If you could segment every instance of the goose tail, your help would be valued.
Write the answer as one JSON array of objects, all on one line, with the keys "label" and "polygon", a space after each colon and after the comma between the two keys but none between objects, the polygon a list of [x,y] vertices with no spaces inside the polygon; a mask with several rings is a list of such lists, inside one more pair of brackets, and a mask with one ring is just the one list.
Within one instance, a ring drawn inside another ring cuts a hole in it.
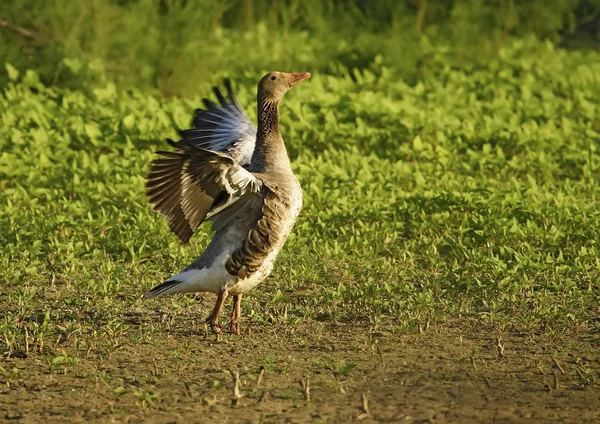
[{"label": "goose tail", "polygon": [[180,292],[179,288],[185,282],[177,280],[168,280],[160,284],[153,288],[149,291],[144,294],[144,298],[149,299],[153,299],[162,296],[174,293]]}]

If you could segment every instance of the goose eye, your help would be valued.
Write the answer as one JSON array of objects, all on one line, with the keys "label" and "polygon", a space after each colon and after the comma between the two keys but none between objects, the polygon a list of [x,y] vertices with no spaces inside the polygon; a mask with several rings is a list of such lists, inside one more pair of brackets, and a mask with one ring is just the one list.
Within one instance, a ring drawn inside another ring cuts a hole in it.
[{"label": "goose eye", "polygon": [[277,76],[273,75],[271,78],[271,80],[276,80],[277,78]]}]

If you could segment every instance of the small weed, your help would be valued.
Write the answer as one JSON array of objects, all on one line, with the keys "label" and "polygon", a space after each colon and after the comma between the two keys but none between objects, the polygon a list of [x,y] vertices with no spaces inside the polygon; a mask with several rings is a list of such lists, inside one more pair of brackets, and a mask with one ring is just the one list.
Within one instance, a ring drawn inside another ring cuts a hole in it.
[{"label": "small weed", "polygon": [[158,394],[155,392],[146,390],[133,391],[134,396],[140,400],[139,405],[144,408],[149,408],[153,406],[155,401],[158,397]]},{"label": "small weed", "polygon": [[346,376],[352,372],[357,366],[357,364],[347,363],[343,360],[340,361],[335,363],[330,366],[330,368],[333,373],[336,377],[342,376]]}]

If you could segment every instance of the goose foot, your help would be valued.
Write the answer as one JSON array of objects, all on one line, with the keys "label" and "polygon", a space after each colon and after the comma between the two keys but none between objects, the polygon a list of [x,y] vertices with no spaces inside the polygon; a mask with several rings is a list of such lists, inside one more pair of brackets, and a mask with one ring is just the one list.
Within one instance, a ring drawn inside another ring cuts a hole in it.
[{"label": "goose foot", "polygon": [[206,320],[206,323],[210,325],[212,331],[217,334],[221,334],[221,328],[219,324],[219,318],[224,302],[228,295],[227,290],[221,290],[218,294],[215,306],[213,310],[209,316]]},{"label": "goose foot", "polygon": [[240,327],[239,323],[241,316],[241,302],[242,294],[238,295],[233,295],[233,302],[234,302],[229,322],[230,326],[230,332],[239,336],[240,332]]},{"label": "goose foot", "polygon": [[218,323],[208,322],[208,319],[207,322],[208,323],[210,327],[212,332],[216,334],[221,334],[222,332],[221,326]]}]

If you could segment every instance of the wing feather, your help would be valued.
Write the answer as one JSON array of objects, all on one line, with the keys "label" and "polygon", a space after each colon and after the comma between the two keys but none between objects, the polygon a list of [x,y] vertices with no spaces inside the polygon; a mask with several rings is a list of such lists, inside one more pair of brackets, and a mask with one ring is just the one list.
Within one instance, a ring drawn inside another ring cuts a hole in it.
[{"label": "wing feather", "polygon": [[263,187],[262,181],[245,169],[231,157],[222,153],[201,148],[190,141],[183,140],[175,144],[176,148],[173,152],[160,152],[161,156],[152,162],[146,185],[146,192],[154,211],[159,211],[166,219],[170,229],[185,243],[190,239],[193,233],[204,220],[224,210],[242,199],[239,208],[243,208],[248,201],[245,196],[255,197]]},{"label": "wing feather", "polygon": [[229,79],[224,81],[228,97],[227,99],[216,86],[213,91],[219,102],[215,103],[209,99],[203,99],[205,109],[196,109],[193,121],[193,128],[178,131],[183,140],[191,142],[199,147],[227,154],[243,166],[249,164],[254,150],[257,130],[255,125],[250,121],[247,115],[234,96]]}]

